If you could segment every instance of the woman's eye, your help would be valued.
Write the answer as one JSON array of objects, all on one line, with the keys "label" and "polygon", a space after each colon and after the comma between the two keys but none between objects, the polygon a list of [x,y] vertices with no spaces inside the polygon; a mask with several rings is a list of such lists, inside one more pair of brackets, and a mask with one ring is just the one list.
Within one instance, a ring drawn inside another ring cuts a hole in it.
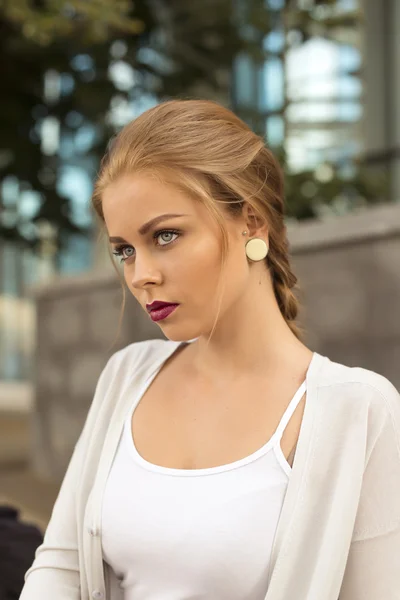
[{"label": "woman's eye", "polygon": [[[123,249],[123,252],[127,253],[128,251],[128,254],[126,254],[126,258],[129,258],[134,255],[134,249],[131,247],[125,247],[127,248]],[[129,254],[129,251],[132,251],[132,254]]]},{"label": "woman's eye", "polygon": [[[112,253],[116,256],[121,257],[120,262],[124,262],[128,259],[134,256],[134,248],[129,246],[122,246],[118,248]],[[133,254],[124,255],[125,251],[126,252],[130,250],[132,250]]]},{"label": "woman's eye", "polygon": [[158,241],[158,245],[163,246],[167,245],[176,240],[179,236],[178,232],[170,230],[164,230],[166,231],[158,232],[155,236],[155,237]]},{"label": "woman's eye", "polygon": [[[153,237],[157,240],[157,246],[165,246],[170,244],[174,242],[180,235],[180,231],[170,230],[164,230],[162,231],[155,232]],[[116,256],[121,257],[119,262],[124,262],[129,259],[135,256],[135,248],[131,246],[124,245],[116,248],[113,254]]]}]

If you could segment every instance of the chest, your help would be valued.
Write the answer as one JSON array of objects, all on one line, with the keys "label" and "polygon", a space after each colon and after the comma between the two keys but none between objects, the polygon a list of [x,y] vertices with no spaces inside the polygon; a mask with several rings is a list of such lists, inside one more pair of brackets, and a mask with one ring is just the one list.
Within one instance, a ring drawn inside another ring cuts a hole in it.
[{"label": "chest", "polygon": [[[300,386],[301,382],[270,385],[267,390],[264,381],[248,386],[227,386],[223,389],[216,389],[204,383],[179,385],[179,390],[172,380],[157,378],[143,395],[133,413],[131,423],[131,433],[137,450],[142,457],[153,464],[177,469],[196,469],[213,467],[237,461],[251,454],[268,442],[275,432],[290,402]],[[299,435],[305,404],[305,394],[298,404],[282,435],[281,447],[286,460],[292,465],[294,450]]]}]

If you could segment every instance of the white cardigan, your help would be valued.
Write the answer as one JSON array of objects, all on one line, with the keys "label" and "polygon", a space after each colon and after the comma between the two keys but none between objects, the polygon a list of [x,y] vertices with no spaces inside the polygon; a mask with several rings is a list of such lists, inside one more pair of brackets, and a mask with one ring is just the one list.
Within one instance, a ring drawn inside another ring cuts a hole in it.
[{"label": "white cardigan", "polygon": [[[308,373],[306,403],[293,466],[272,550],[270,576],[266,600],[398,600],[400,596],[400,395],[385,377],[365,369],[347,367],[316,353]],[[95,390],[94,399],[62,484],[43,543],[37,550],[32,567],[28,570],[20,600],[122,600],[122,591],[114,574],[102,560],[100,523],[102,495],[126,417],[136,391],[146,377],[155,372],[180,344],[172,341],[151,340],[132,344],[113,354],[101,374]]]}]

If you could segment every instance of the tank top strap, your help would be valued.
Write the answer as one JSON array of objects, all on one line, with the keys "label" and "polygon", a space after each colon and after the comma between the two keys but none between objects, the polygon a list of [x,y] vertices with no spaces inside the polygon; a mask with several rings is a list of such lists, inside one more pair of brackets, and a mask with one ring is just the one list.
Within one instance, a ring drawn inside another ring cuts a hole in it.
[{"label": "tank top strap", "polygon": [[306,391],[306,379],[301,385],[295,394],[284,413],[280,422],[276,430],[275,435],[279,441],[280,440],[286,427],[295,411],[303,396]]}]

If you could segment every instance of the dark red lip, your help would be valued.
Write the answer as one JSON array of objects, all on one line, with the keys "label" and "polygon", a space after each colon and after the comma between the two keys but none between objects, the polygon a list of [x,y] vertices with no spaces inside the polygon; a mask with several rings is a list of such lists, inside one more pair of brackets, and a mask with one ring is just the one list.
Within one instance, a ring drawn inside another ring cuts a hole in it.
[{"label": "dark red lip", "polygon": [[146,304],[146,308],[148,312],[168,306],[177,306],[177,303],[170,303],[159,301],[154,301],[150,304]]}]

